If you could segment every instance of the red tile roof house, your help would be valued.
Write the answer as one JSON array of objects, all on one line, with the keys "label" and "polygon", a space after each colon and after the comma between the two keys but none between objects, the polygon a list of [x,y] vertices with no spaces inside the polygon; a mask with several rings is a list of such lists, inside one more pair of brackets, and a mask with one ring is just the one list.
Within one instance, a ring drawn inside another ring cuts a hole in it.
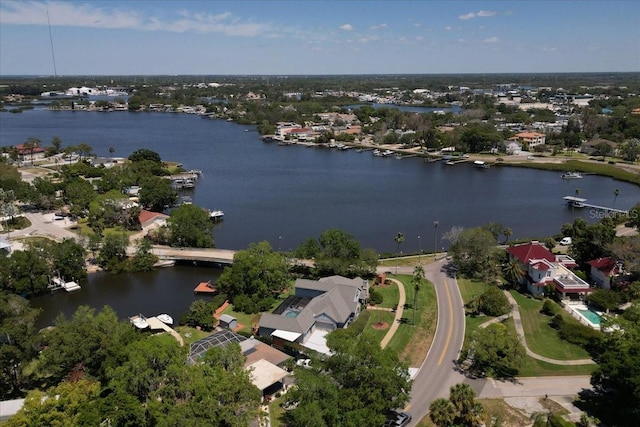
[{"label": "red tile roof house", "polygon": [[139,221],[143,229],[147,229],[152,226],[157,227],[161,226],[166,225],[166,221],[169,216],[165,214],[146,210],[141,210],[139,216]]},{"label": "red tile roof house", "polygon": [[27,161],[32,161],[45,158],[45,149],[39,146],[35,146],[31,148],[24,144],[19,144],[15,147],[18,153],[20,160],[24,162]]},{"label": "red tile roof house", "polygon": [[544,292],[544,288],[549,285],[553,285],[557,293],[562,299],[573,298],[579,298],[592,291],[589,284],[575,275],[570,269],[578,266],[571,257],[564,255],[555,255],[536,240],[529,243],[516,245],[506,249],[510,259],[518,259],[522,266],[525,273],[521,283],[534,296],[540,295]]},{"label": "red tile roof house", "polygon": [[611,289],[611,285],[621,281],[626,276],[622,265],[623,264],[611,257],[607,257],[605,258],[600,258],[587,262],[591,266],[590,273],[591,278],[600,288],[607,289]]}]

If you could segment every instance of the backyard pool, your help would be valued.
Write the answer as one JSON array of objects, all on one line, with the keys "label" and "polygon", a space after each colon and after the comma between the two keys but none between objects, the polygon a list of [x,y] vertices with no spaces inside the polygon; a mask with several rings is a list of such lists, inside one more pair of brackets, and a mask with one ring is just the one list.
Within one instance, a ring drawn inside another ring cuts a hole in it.
[{"label": "backyard pool", "polygon": [[569,305],[571,311],[575,317],[583,323],[588,325],[595,329],[600,329],[601,319],[601,315],[597,312],[591,309],[582,303],[578,305]]}]

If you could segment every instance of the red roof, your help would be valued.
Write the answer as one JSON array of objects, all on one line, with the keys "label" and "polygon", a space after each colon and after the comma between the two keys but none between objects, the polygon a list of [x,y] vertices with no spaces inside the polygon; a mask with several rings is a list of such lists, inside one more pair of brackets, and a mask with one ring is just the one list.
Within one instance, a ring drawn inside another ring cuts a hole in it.
[{"label": "red roof", "polygon": [[20,155],[24,155],[34,153],[40,153],[45,151],[44,149],[38,146],[34,146],[31,148],[28,147],[23,144],[19,144],[15,146],[15,147]]},{"label": "red roof", "polygon": [[144,224],[148,221],[159,216],[160,216],[164,218],[168,217],[165,214],[146,210],[141,210],[140,214],[139,215],[139,220],[140,224]]},{"label": "red roof", "polygon": [[594,260],[588,262],[588,264],[607,275],[611,274],[616,267],[617,263],[614,259],[610,257],[601,258]]},{"label": "red roof", "polygon": [[543,262],[539,262],[535,264],[534,263],[533,267],[538,270],[545,271],[549,269],[550,268],[549,265]]},{"label": "red roof", "polygon": [[515,257],[524,264],[528,264],[531,259],[544,259],[550,262],[555,262],[556,260],[552,252],[538,242],[529,243],[517,245],[507,248],[507,252],[511,255]]}]

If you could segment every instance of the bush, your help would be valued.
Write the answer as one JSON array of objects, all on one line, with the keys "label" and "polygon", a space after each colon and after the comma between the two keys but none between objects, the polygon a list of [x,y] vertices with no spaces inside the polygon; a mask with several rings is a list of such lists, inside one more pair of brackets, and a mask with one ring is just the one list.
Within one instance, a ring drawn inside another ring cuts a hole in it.
[{"label": "bush", "polygon": [[491,286],[480,297],[478,310],[490,316],[495,316],[495,317],[503,315],[509,312],[511,308],[507,298],[499,288]]},{"label": "bush", "polygon": [[602,337],[601,333],[587,326],[583,325],[572,319],[568,321],[559,313],[554,316],[550,322],[550,326],[557,330],[560,338],[568,342],[581,346],[591,354],[594,354],[598,350]]},{"label": "bush", "polygon": [[377,305],[382,303],[384,298],[382,294],[375,289],[371,289],[369,295],[370,303],[373,305]]},{"label": "bush", "polygon": [[546,299],[540,311],[540,313],[550,316],[554,316],[559,313],[559,308],[556,303],[549,299]]}]

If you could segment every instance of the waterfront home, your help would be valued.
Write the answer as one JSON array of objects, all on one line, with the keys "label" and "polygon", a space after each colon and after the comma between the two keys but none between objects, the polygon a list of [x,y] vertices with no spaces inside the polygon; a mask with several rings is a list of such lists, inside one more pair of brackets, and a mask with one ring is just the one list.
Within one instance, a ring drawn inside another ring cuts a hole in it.
[{"label": "waterfront home", "polygon": [[591,155],[597,154],[598,146],[602,144],[609,146],[611,148],[610,155],[617,155],[618,144],[612,141],[600,138],[594,138],[581,144],[580,148],[580,152]]},{"label": "waterfront home", "polygon": [[522,149],[522,145],[515,141],[513,141],[506,145],[506,150],[507,154],[513,155],[517,155],[521,154]]},{"label": "waterfront home", "polygon": [[590,277],[593,282],[594,283],[601,288],[606,289],[611,289],[612,285],[618,283],[623,280],[626,276],[623,265],[621,262],[611,257],[606,257],[604,258],[600,258],[587,262],[590,266]]},{"label": "waterfront home", "polygon": [[573,298],[579,298],[591,292],[590,285],[574,274],[571,269],[577,267],[576,262],[570,257],[566,255],[555,255],[536,240],[529,243],[515,245],[506,249],[510,259],[517,259],[520,263],[524,273],[520,284],[534,296],[541,295],[547,286],[552,286],[561,299]]},{"label": "waterfront home", "polygon": [[295,294],[286,299],[273,313],[266,313],[262,315],[259,323],[258,336],[272,337],[274,346],[284,348],[287,342],[296,342],[320,352],[328,352],[324,339],[327,333],[338,328],[345,328],[360,315],[361,307],[368,297],[368,282],[360,278],[350,279],[340,276],[329,276],[316,281],[305,279],[297,279],[295,285]]},{"label": "waterfront home", "polygon": [[19,161],[26,162],[28,161],[32,162],[37,160],[44,159],[45,155],[45,149],[37,145],[30,146],[29,144],[19,144],[15,146],[18,156]]},{"label": "waterfront home", "polygon": [[216,347],[226,347],[231,343],[236,343],[240,346],[241,352],[245,359],[244,368],[250,372],[252,382],[262,393],[263,397],[275,393],[293,382],[289,373],[283,369],[287,360],[292,357],[252,337],[247,338],[229,330],[222,329],[191,344],[189,354],[187,358],[187,363],[193,365],[210,349]]},{"label": "waterfront home", "polygon": [[154,212],[142,209],[139,214],[138,219],[143,229],[146,230],[150,228],[158,228],[166,225],[166,222],[169,217],[168,215],[162,213]]},{"label": "waterfront home", "polygon": [[536,132],[519,132],[508,140],[521,143],[526,150],[530,150],[539,145],[545,144],[546,138],[545,134],[540,133]]}]

